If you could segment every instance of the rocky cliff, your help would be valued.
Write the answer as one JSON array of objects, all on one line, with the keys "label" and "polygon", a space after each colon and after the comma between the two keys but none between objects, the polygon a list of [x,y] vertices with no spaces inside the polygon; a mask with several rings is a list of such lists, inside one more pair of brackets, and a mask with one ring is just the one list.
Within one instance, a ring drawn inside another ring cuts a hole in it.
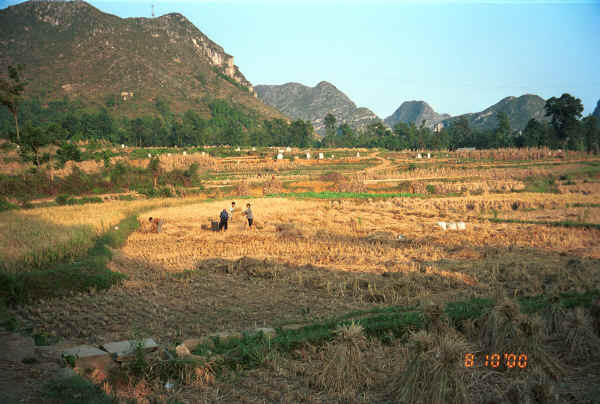
[{"label": "rocky cliff", "polygon": [[380,120],[373,112],[366,108],[358,108],[354,102],[341,91],[329,82],[322,81],[314,87],[310,87],[297,83],[288,83],[281,85],[260,85],[254,86],[260,100],[276,108],[284,114],[294,119],[309,120],[317,132],[322,135],[325,133],[324,118],[329,112],[336,117],[337,125],[345,123],[356,129],[364,127],[371,122]]},{"label": "rocky cliff", "polygon": [[402,103],[400,107],[390,116],[385,119],[384,123],[391,128],[400,122],[409,124],[413,123],[419,126],[424,122],[426,127],[432,127],[439,122],[450,117],[448,114],[438,114],[425,101],[408,101]]},{"label": "rocky cliff", "polygon": [[506,113],[509,119],[512,130],[521,130],[525,128],[530,119],[534,118],[539,121],[546,121],[550,119],[545,116],[545,100],[537,95],[526,94],[519,97],[507,97],[493,105],[480,112],[460,115],[442,121],[445,126],[449,126],[454,122],[462,117],[467,119],[471,128],[482,130],[487,130],[496,128],[498,124],[497,113],[502,112]]},{"label": "rocky cliff", "polygon": [[63,2],[36,1],[23,3],[0,10],[0,74],[5,73],[7,64],[24,64],[25,76],[32,81],[27,88],[27,95],[39,95],[52,98],[70,97],[101,105],[105,98],[116,94],[126,101],[121,108],[124,113],[135,114],[141,113],[154,98],[160,97],[172,104],[172,108],[179,112],[191,109],[207,112],[207,100],[218,98],[227,99],[267,117],[283,117],[280,113],[256,99],[252,86],[234,63],[234,58],[204,34],[182,15],[175,13],[153,18],[122,18],[104,13],[83,1]]}]

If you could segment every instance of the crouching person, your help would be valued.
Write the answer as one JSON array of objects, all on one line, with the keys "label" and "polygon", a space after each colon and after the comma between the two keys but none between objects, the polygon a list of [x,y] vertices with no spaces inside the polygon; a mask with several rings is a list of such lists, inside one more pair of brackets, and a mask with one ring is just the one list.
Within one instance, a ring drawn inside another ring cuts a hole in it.
[{"label": "crouching person", "polygon": [[152,232],[160,233],[162,230],[162,226],[164,222],[164,220],[163,219],[150,217],[149,220],[152,226],[151,231]]}]

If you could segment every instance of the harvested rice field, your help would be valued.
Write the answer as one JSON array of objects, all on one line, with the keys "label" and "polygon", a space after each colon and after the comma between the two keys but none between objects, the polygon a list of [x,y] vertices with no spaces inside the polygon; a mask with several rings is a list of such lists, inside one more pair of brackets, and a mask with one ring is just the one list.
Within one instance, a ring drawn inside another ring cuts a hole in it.
[{"label": "harvested rice field", "polygon": [[[543,168],[474,168],[489,155],[463,156],[460,164],[441,157],[431,160],[448,168],[403,169],[409,154],[369,156],[380,165],[345,174],[327,173],[274,174],[257,182],[231,179],[217,201],[209,194],[189,197],[110,202],[98,206],[50,207],[0,214],[0,249],[7,260],[4,273],[46,274],[28,278],[39,294],[18,300],[19,286],[2,296],[9,302],[3,310],[4,326],[58,347],[152,337],[162,349],[105,372],[81,373],[106,393],[121,401],[204,403],[234,402],[381,403],[595,403],[600,392],[600,176],[596,160],[555,161],[541,155],[518,164],[545,163]],[[48,287],[46,275],[64,261],[69,274],[94,274],[102,279],[121,274],[109,283],[58,294],[61,283]],[[212,224],[235,200],[238,207],[224,232],[212,231]],[[255,219],[251,228],[241,213],[250,202]],[[159,234],[150,223],[149,216],[164,220]],[[259,326],[266,331],[256,334],[249,332]],[[89,248],[90,259],[81,255]]]}]

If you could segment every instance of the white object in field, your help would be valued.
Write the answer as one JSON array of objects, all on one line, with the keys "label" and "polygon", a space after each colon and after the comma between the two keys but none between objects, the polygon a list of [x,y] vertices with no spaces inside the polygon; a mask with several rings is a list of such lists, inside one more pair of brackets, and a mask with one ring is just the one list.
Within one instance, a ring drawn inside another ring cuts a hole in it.
[{"label": "white object in field", "polygon": [[311,155],[308,151],[306,154],[306,159],[310,159],[311,157]]},{"label": "white object in field", "polygon": [[256,151],[256,147],[252,147],[252,151]]},{"label": "white object in field", "polygon": [[286,147],[286,151],[289,152],[291,151],[291,149],[288,145],[288,147]]},{"label": "white object in field", "polygon": [[421,153],[420,152],[417,156],[417,159],[421,159],[422,157]]},{"label": "white object in field", "polygon": [[300,159],[298,158],[300,157],[296,155],[295,157],[294,155],[294,160]]},{"label": "white object in field", "polygon": [[356,157],[360,157],[360,152],[357,152],[356,155]]},{"label": "white object in field", "polygon": [[125,147],[124,143],[123,145],[122,143],[121,148],[124,149]]},{"label": "white object in field", "polygon": [[115,230],[118,230],[120,228],[117,226],[115,226]]},{"label": "white object in field", "polygon": [[448,223],[447,225],[448,230],[457,230],[457,223],[451,222],[453,223]]},{"label": "white object in field", "polygon": [[457,225],[457,229],[460,230],[466,230],[466,223],[462,222],[458,222]]},{"label": "white object in field", "polygon": [[441,228],[441,229],[445,231],[447,228],[447,223],[445,222],[441,222],[441,221],[436,224]]},{"label": "white object in field", "polygon": [[187,155],[186,151],[183,151],[183,154],[184,156]]},{"label": "white object in field", "polygon": [[279,160],[283,159],[283,155],[284,154],[280,153],[277,155],[277,159]]},{"label": "white object in field", "polygon": [[240,147],[238,147],[237,146],[236,151],[240,151]]},{"label": "white object in field", "polygon": [[406,239],[405,238],[403,235],[399,234],[398,233],[397,239],[400,240]]},{"label": "white object in field", "polygon": [[174,385],[173,383],[169,382],[168,381],[165,385],[165,389],[169,391],[173,389]]},{"label": "white object in field", "polygon": [[319,159],[323,159],[324,158],[324,154],[323,153],[319,153]]},{"label": "white object in field", "polygon": [[171,155],[170,151],[168,154],[169,158]]},{"label": "white object in field", "polygon": [[331,156],[331,159],[335,158],[334,157],[333,153]]},{"label": "white object in field", "polygon": [[202,156],[206,156],[204,155],[207,153],[203,152],[201,154]]},{"label": "white object in field", "polygon": [[148,158],[151,158],[152,157],[150,153],[148,153]]},{"label": "white object in field", "polygon": [[282,150],[281,148],[278,152],[281,154],[285,153],[284,152],[283,148]]},{"label": "white object in field", "polygon": [[428,159],[431,158],[431,154],[429,153],[427,153],[427,157]]}]

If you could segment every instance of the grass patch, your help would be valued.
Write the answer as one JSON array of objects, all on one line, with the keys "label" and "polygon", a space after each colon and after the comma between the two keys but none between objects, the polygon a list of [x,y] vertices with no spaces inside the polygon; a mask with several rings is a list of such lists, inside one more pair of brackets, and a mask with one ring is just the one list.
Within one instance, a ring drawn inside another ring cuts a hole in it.
[{"label": "grass patch", "polygon": [[600,203],[574,203],[572,204],[566,204],[567,209],[568,208],[571,207],[575,207],[594,208],[600,208]]},{"label": "grass patch", "polygon": [[16,209],[18,209],[20,208],[16,205],[12,204],[5,199],[4,197],[0,197],[0,212],[5,211]]},{"label": "grass patch", "polygon": [[489,221],[496,223],[507,223],[530,224],[535,224],[551,226],[557,227],[576,228],[596,229],[600,229],[600,224],[579,222],[567,221],[542,221],[528,220],[514,219],[492,218],[488,218]]},{"label": "grass patch", "polygon": [[559,194],[558,185],[553,175],[547,177],[528,177],[524,180],[525,188],[521,191],[516,191],[519,192],[545,193],[552,193]]},{"label": "grass patch", "polygon": [[61,296],[69,293],[85,291],[92,289],[106,289],[124,279],[125,275],[110,270],[106,267],[112,256],[109,247],[117,248],[123,245],[129,234],[139,226],[136,215],[131,215],[122,221],[115,227],[98,238],[85,256],[70,262],[57,263],[45,269],[40,269],[24,272],[12,273],[0,272],[0,300],[4,300],[8,304],[13,305],[36,299]]},{"label": "grass patch", "polygon": [[283,193],[267,195],[266,197],[289,197],[304,198],[327,199],[367,199],[372,198],[376,199],[393,198],[401,198],[426,197],[422,194],[402,193],[365,193],[343,192],[338,192],[328,191],[318,192],[308,191],[310,192],[292,193]]},{"label": "grass patch", "polygon": [[119,404],[119,399],[106,395],[104,391],[99,387],[93,384],[85,378],[78,376],[71,376],[73,377],[55,379],[48,382],[43,388],[42,393],[45,403],[58,404],[77,404],[81,403],[96,404]]},{"label": "grass patch", "polygon": [[[289,354],[305,345],[321,346],[335,339],[337,329],[352,324],[361,325],[365,336],[378,339],[386,344],[397,338],[405,338],[410,332],[426,329],[431,322],[422,308],[414,307],[391,306],[362,311],[354,311],[343,316],[293,329],[277,328],[275,336],[269,337],[261,332],[253,335],[243,334],[240,338],[232,337],[224,339],[215,336],[211,341],[192,348],[194,354],[209,358],[219,357],[219,365],[235,369],[248,369],[260,366],[274,353]],[[592,290],[581,293],[575,292],[566,292],[556,296],[545,295],[517,298],[521,312],[528,314],[550,311],[554,304],[566,309],[573,309],[577,307],[592,307],[594,300],[600,298],[600,290]],[[494,308],[496,302],[489,298],[472,298],[467,300],[447,303],[444,308],[444,314],[450,322],[460,329],[465,321],[480,318]]]}]

